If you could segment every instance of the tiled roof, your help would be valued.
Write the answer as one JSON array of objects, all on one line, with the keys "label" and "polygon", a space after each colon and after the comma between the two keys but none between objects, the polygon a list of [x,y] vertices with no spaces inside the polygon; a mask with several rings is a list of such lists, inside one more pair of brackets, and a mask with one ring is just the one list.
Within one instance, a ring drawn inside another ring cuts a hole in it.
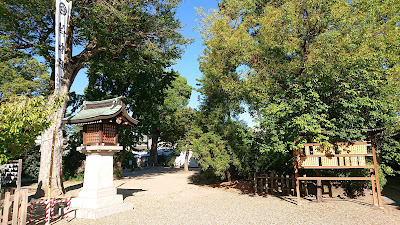
[{"label": "tiled roof", "polygon": [[70,124],[74,124],[96,122],[100,122],[100,120],[104,120],[108,119],[113,118],[121,114],[127,120],[132,124],[137,124],[138,121],[129,116],[126,111],[124,103],[121,101],[122,97],[117,98],[109,99],[101,101],[84,101],[83,105],[78,113],[72,116],[63,119],[64,122]]}]

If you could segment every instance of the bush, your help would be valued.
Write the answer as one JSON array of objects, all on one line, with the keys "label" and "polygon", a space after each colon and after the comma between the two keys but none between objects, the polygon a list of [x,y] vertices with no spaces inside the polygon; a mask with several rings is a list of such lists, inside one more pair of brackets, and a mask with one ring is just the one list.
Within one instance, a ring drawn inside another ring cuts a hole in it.
[{"label": "bush", "polygon": [[[135,158],[133,153],[128,151],[122,151],[121,154],[123,154],[122,167],[122,168],[126,169],[126,168],[130,169],[134,169],[132,168],[137,167],[137,159]],[[132,165],[129,165],[129,161],[132,161]]]},{"label": "bush", "polygon": [[200,170],[200,174],[196,176],[192,177],[192,182],[195,184],[205,185],[214,184],[222,182],[221,178],[215,174],[215,173],[212,168],[211,170],[209,167],[209,169],[202,171],[204,170]]},{"label": "bush", "polygon": [[22,177],[25,178],[32,179],[33,181],[37,181],[38,179],[39,172],[40,166],[40,146],[34,146],[24,154],[22,156],[23,161],[22,166]]},{"label": "bush", "polygon": [[171,152],[171,155],[163,155],[165,154],[158,155],[158,164],[166,167],[174,167],[175,165],[175,157]]},{"label": "bush", "polygon": [[64,180],[68,180],[73,178],[77,176],[77,171],[82,165],[82,164],[86,157],[85,154],[76,151],[76,147],[75,149],[71,149],[63,158],[63,176]]},{"label": "bush", "polygon": [[[342,186],[345,191],[347,196],[351,198],[352,198],[365,195],[364,190],[364,189],[368,188],[371,189],[371,182],[369,181],[342,181]],[[370,176],[370,172],[368,170],[360,169],[351,169],[349,170],[343,170],[339,173],[341,176],[352,177]],[[383,171],[380,165],[378,165],[378,172],[379,176],[380,190],[382,191],[387,182],[387,180]]]}]

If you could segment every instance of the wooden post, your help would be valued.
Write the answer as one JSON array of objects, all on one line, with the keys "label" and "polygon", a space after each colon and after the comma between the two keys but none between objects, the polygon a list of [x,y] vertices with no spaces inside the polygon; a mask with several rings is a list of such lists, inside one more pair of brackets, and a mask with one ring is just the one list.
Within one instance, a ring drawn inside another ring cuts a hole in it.
[{"label": "wooden post", "polygon": [[262,177],[258,180],[260,180],[260,186],[259,184],[260,191],[258,192],[263,193],[263,188],[264,190],[263,186],[264,188],[263,182],[263,178]]},{"label": "wooden post", "polygon": [[371,182],[371,186],[373,197],[373,202],[374,206],[378,206],[376,198],[377,197],[376,194],[375,179],[373,169],[370,169]]},{"label": "wooden post", "polygon": [[289,182],[290,182],[289,179],[290,179],[289,175],[286,175],[286,194],[289,195],[290,191],[289,185],[290,187]]},{"label": "wooden post", "polygon": [[3,212],[3,218],[2,225],[8,225],[9,214],[10,208],[10,192],[5,192],[4,204],[4,208],[2,214]]},{"label": "wooden post", "polygon": [[375,140],[374,133],[370,132],[369,133],[371,141],[372,152],[373,154],[374,169],[376,185],[377,195],[378,203],[379,207],[383,207],[383,203],[382,203],[380,187],[379,177],[377,165],[377,159],[375,147]]},{"label": "wooden post", "polygon": [[19,191],[21,196],[21,206],[18,213],[19,214],[18,219],[18,224],[26,224],[27,211],[28,195],[28,190],[26,189],[24,189]]},{"label": "wooden post", "polygon": [[298,153],[297,155],[297,150],[293,149],[294,165],[294,169],[296,184],[297,203],[297,205],[301,205],[300,200],[300,190],[298,176],[298,163],[297,159]]},{"label": "wooden post", "polygon": [[13,206],[12,223],[12,225],[17,225],[18,219],[18,212],[20,200],[20,196],[21,192],[22,191],[18,190],[14,193]]},{"label": "wooden post", "polygon": [[272,194],[274,191],[274,174],[271,170],[270,175],[270,190]]},{"label": "wooden post", "polygon": [[104,128],[103,123],[100,123],[99,126],[99,132],[98,130],[99,134],[99,144],[103,143],[104,132]]},{"label": "wooden post", "polygon": [[257,191],[257,175],[255,171],[254,174],[253,178],[254,180],[253,179],[254,183],[254,192],[256,195]]},{"label": "wooden post", "polygon": [[[308,185],[307,181],[302,182],[304,183],[305,195],[305,196],[309,196]],[[303,177],[306,177],[306,174],[304,174]]]},{"label": "wooden post", "polygon": [[293,197],[295,194],[296,186],[295,181],[294,174],[292,174],[291,177],[293,192]]},{"label": "wooden post", "polygon": [[[317,202],[319,203],[323,201],[322,196],[322,180],[318,179],[320,180],[317,180],[317,188],[316,193],[317,191],[316,196]],[[319,177],[321,176],[321,172],[318,168],[316,171],[316,176]]]},{"label": "wooden post", "polygon": [[266,180],[265,183],[265,191],[268,195],[269,191],[269,183],[268,185],[269,181],[268,178],[269,180],[268,173],[265,173]]},{"label": "wooden post", "polygon": [[21,188],[21,180],[22,176],[21,178],[22,168],[22,159],[19,159],[18,162],[18,170],[17,183],[16,181],[17,185],[17,190],[20,190]]}]

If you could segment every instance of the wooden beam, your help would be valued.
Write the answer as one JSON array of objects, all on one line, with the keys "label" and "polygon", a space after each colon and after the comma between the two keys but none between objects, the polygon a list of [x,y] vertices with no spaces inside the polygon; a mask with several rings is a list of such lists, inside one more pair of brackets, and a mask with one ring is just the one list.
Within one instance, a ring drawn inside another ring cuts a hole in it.
[{"label": "wooden beam", "polygon": [[367,180],[371,180],[374,178],[368,177],[299,177],[296,179],[301,180],[353,180],[358,181]]},{"label": "wooden beam", "polygon": [[102,122],[100,125],[99,123],[99,132],[98,130],[99,134],[99,144],[101,145],[103,143],[104,129]]},{"label": "wooden beam", "polygon": [[372,165],[368,165],[364,166],[299,166],[299,168],[306,169],[359,169],[374,168],[374,166]]},{"label": "wooden beam", "polygon": [[377,202],[376,198],[377,200],[376,191],[375,180],[374,173],[373,169],[370,169],[371,183],[371,187],[373,195],[373,202],[374,206],[378,206]]},{"label": "wooden beam", "polygon": [[[356,142],[354,143],[335,143],[334,145],[340,146],[343,145],[350,145],[348,146],[357,145],[364,145],[369,143],[367,142]],[[303,146],[321,146],[321,144],[317,143],[304,143]]]},{"label": "wooden beam", "polygon": [[[296,189],[297,201],[297,205],[301,205],[300,198],[300,187],[298,172],[298,160],[297,162],[298,151],[293,148],[294,165],[295,178],[296,182]],[[295,146],[295,141],[294,144]]]},{"label": "wooden beam", "polygon": [[366,157],[371,156],[372,158],[373,154],[371,153],[369,154],[342,154],[326,155],[300,155],[300,158],[305,158],[322,157],[332,158],[335,157]]},{"label": "wooden beam", "polygon": [[382,199],[381,198],[381,194],[379,178],[378,170],[377,165],[377,159],[375,147],[375,138],[374,133],[370,132],[369,132],[371,143],[372,150],[373,156],[373,160],[374,164],[373,166],[375,174],[375,178],[377,191],[378,203],[379,207],[383,207]]},{"label": "wooden beam", "polygon": [[17,183],[16,181],[17,185],[17,190],[20,190],[21,188],[21,184],[22,174],[21,176],[22,170],[22,159],[18,159],[18,168]]}]

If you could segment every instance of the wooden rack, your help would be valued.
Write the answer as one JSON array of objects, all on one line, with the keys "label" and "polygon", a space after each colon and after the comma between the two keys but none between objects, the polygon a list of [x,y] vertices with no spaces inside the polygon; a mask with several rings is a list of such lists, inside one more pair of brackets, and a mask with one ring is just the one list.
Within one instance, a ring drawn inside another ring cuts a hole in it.
[{"label": "wooden rack", "polygon": [[[317,143],[309,143],[303,144],[304,148],[304,152],[298,151],[293,151],[297,199],[297,204],[300,205],[300,181],[311,180],[317,180],[317,202],[322,202],[322,180],[356,180],[354,181],[370,180],[372,185],[373,199],[374,205],[379,205],[379,208],[383,206],[382,202],[377,165],[377,161],[376,152],[374,144],[374,134],[370,133],[371,142],[341,143],[336,143],[337,148],[326,149]],[[370,169],[370,177],[320,177],[321,169]],[[299,177],[298,172],[299,169],[315,169],[317,174],[315,177]],[[367,165],[366,161],[366,157],[373,157],[373,165]],[[368,147],[371,147],[373,153],[368,153]]]}]

